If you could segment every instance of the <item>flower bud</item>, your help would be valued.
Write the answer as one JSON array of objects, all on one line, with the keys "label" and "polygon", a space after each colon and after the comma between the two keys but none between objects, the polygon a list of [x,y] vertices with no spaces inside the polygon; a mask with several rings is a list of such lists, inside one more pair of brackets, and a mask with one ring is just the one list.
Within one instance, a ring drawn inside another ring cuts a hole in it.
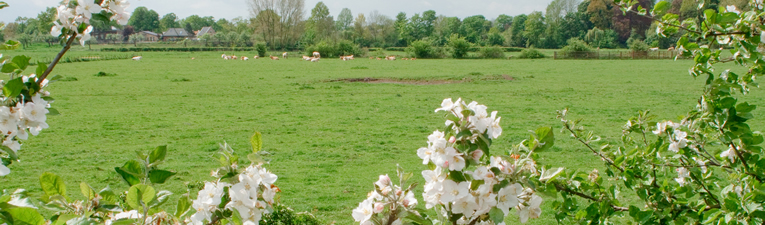
[{"label": "flower bud", "polygon": [[381,213],[384,209],[384,205],[385,204],[377,202],[379,203],[374,203],[374,213]]},{"label": "flower bud", "polygon": [[397,190],[396,192],[396,196],[401,196],[402,192],[401,190]]},{"label": "flower bud", "polygon": [[456,137],[455,136],[451,136],[448,141],[448,142],[453,144],[454,143],[456,142]]},{"label": "flower bud", "polygon": [[483,151],[479,149],[480,150],[476,150],[472,152],[471,151],[471,156],[474,161],[476,161],[480,160],[480,159],[484,154],[484,152]]}]

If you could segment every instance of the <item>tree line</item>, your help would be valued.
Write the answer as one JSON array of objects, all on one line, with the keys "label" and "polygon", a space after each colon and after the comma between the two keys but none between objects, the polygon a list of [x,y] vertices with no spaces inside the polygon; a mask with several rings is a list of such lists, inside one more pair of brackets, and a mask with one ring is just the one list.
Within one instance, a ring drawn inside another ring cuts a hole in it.
[{"label": "tree line", "polygon": [[[198,37],[204,44],[210,46],[252,46],[261,42],[273,49],[303,49],[321,43],[350,42],[361,47],[406,47],[415,42],[424,42],[434,46],[448,46],[450,39],[456,37],[463,38],[473,46],[533,47],[554,49],[564,47],[569,39],[579,39],[596,48],[627,48],[631,40],[642,40],[650,46],[666,48],[672,46],[677,38],[658,36],[655,31],[655,24],[648,18],[632,13],[624,13],[609,0],[553,0],[543,12],[539,11],[513,16],[503,14],[493,19],[478,15],[462,18],[439,15],[433,10],[408,15],[402,11],[393,18],[375,11],[355,14],[348,8],[343,8],[335,18],[323,2],[318,3],[309,11],[305,11],[305,0],[247,0],[247,6],[251,14],[249,18],[239,17],[230,20],[208,16],[192,15],[182,19],[172,12],[160,17],[156,11],[143,7],[135,8],[127,26],[123,27],[116,24],[93,23],[95,33],[107,31],[117,27],[122,33],[110,35],[100,41],[138,41],[142,39],[133,34],[142,31],[161,33],[169,28],[182,28],[192,33],[210,25],[217,34]],[[52,44],[59,40],[48,35],[56,13],[55,8],[48,8],[33,18],[21,17],[8,24],[1,24],[0,39],[12,38],[26,45],[33,42],[45,42]],[[680,22],[687,19],[700,20],[704,10],[733,5],[743,10],[748,8],[748,0],[664,0],[672,3],[669,12],[680,15]],[[657,0],[638,0],[640,6],[649,10],[656,4]],[[701,1],[705,4],[703,8],[698,7]]]}]

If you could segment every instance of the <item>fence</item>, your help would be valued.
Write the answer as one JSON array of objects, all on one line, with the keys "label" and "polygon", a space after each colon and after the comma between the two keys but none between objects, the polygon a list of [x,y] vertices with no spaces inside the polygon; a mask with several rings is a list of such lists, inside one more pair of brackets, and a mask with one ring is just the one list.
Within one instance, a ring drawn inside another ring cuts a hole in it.
[{"label": "fence", "polygon": [[[554,52],[553,59],[596,59],[605,60],[620,59],[624,60],[633,59],[675,59],[678,53],[677,51],[657,50],[659,51],[645,51],[647,52],[639,51],[602,51],[580,52]],[[684,57],[678,57],[679,60]]]},{"label": "fence", "polygon": [[[77,56],[66,56],[60,59],[59,62],[60,63],[87,62],[92,61],[117,60],[126,59],[130,59],[135,56],[131,54],[122,54],[116,55],[112,54],[110,55],[99,55]],[[43,57],[38,60],[34,60],[31,64],[36,65],[39,63],[48,64],[52,63],[54,57]]]}]

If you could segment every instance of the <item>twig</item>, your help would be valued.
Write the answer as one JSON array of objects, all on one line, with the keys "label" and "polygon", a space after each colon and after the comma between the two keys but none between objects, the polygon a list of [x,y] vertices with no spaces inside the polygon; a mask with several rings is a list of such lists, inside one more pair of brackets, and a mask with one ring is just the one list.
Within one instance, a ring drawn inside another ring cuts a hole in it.
[{"label": "twig", "polygon": [[62,50],[61,50],[48,67],[43,74],[39,75],[38,73],[38,84],[42,84],[42,83],[52,71],[54,68],[58,63],[62,56],[70,49],[71,45],[74,41],[76,38],[77,34],[73,32],[73,33],[70,38],[66,43]]},{"label": "twig", "polygon": [[[702,181],[691,172],[689,172],[689,174],[694,181],[704,189],[709,196],[719,205],[721,204],[719,200],[716,197],[707,187]],[[688,162],[681,158],[682,159],[680,159],[682,163],[689,164]]]},{"label": "twig", "polygon": [[608,164],[617,169],[623,173],[624,169],[615,165],[615,164],[611,159],[606,157],[597,151],[593,148],[587,143],[581,139],[582,138],[575,133],[567,123],[565,123],[565,127],[574,137],[577,140],[586,146],[587,148],[607,162]]},{"label": "twig", "polygon": [[[558,183],[554,183],[555,187],[560,191],[563,191],[568,193],[573,194],[586,199],[597,202],[602,202],[602,200],[577,191],[567,188]],[[617,206],[609,203],[609,204],[614,210],[619,211],[628,211],[629,209],[630,208]]]}]

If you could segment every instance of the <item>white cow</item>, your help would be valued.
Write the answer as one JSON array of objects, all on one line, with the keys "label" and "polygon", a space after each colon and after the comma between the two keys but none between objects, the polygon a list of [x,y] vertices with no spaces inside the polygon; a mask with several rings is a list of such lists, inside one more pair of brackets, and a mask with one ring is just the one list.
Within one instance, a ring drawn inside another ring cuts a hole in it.
[{"label": "white cow", "polygon": [[319,58],[313,58],[312,57],[311,62],[317,62],[321,59]]},{"label": "white cow", "polygon": [[318,52],[313,52],[312,55],[313,53],[313,57],[320,58],[320,53]]},{"label": "white cow", "polygon": [[138,61],[142,59],[142,56],[136,56],[131,59],[133,60]]}]

